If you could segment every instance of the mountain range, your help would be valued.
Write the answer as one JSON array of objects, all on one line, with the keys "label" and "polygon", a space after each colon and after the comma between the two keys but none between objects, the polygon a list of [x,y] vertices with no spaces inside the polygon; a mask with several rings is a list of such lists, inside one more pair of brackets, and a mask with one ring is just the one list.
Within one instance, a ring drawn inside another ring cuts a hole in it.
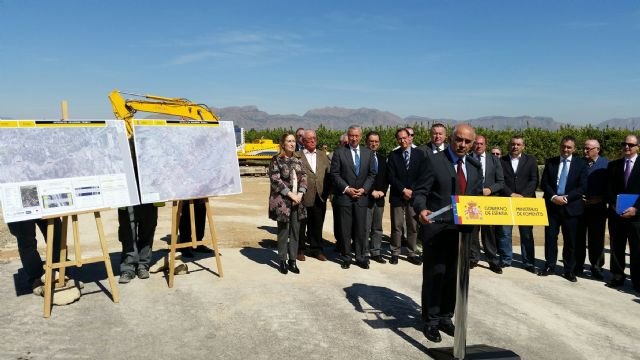
[{"label": "mountain range", "polygon": [[[270,114],[260,110],[255,106],[211,108],[222,120],[233,121],[236,126],[248,129],[299,128],[316,128],[320,125],[332,129],[346,129],[349,125],[356,124],[366,127],[387,126],[397,127],[418,124],[429,126],[434,123],[441,123],[449,125],[464,122],[474,126],[499,130],[507,129],[540,128],[554,130],[571,124],[555,121],[552,117],[530,116],[525,115],[516,117],[498,116],[488,116],[470,119],[462,119],[432,118],[420,116],[409,116],[404,118],[390,112],[367,108],[352,109],[337,107],[328,107],[309,110],[304,115],[288,114]],[[640,117],[632,117],[628,118],[613,118],[591,126],[599,128],[623,128],[633,130],[640,129]],[[144,118],[171,118],[171,116],[149,114]],[[0,119],[10,119],[1,115]]]}]

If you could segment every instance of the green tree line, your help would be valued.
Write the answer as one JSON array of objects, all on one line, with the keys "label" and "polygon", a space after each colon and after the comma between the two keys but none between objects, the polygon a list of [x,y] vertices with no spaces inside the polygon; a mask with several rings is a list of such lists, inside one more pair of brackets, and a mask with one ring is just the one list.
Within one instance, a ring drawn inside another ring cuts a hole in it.
[{"label": "green tree line", "polygon": [[[560,141],[563,136],[570,135],[574,136],[578,141],[577,145],[580,155],[583,141],[590,138],[596,138],[601,143],[601,154],[612,160],[621,157],[619,143],[624,141],[625,136],[630,133],[640,137],[639,131],[631,131],[627,129],[611,128],[598,129],[589,125],[584,127],[565,126],[557,130],[553,130],[537,128],[529,128],[518,130],[510,129],[498,130],[480,127],[476,128],[476,133],[486,136],[488,149],[494,146],[499,146],[505,155],[508,151],[508,144],[513,135],[522,135],[525,140],[525,152],[535,156],[539,164],[543,164],[545,159],[558,155]],[[363,144],[365,134],[372,130],[379,133],[381,137],[381,152],[387,153],[397,146],[395,138],[396,127],[363,127]],[[245,138],[247,142],[261,138],[274,140],[277,144],[281,135],[285,133],[295,133],[295,128],[274,128],[276,129],[257,130],[253,129],[246,131]],[[319,148],[326,143],[331,151],[338,145],[340,137],[346,130],[329,129],[321,125],[316,130]],[[424,144],[430,141],[430,126],[419,124],[410,125],[415,130],[414,144],[419,145]],[[450,135],[451,127],[449,127],[446,133]]]}]

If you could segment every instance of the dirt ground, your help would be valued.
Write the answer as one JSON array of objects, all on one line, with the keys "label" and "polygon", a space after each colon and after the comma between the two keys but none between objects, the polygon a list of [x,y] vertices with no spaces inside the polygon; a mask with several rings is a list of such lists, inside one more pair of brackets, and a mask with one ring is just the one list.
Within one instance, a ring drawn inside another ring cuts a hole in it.
[{"label": "dirt ground", "polygon": [[[213,210],[215,228],[220,248],[261,247],[270,247],[275,245],[276,223],[267,217],[267,208],[269,185],[268,177],[242,177],[242,184],[243,190],[242,194],[222,197],[214,197],[210,199]],[[99,246],[95,222],[92,214],[84,214],[79,216],[81,246],[84,252],[95,252],[99,250]],[[154,250],[167,248],[170,239],[171,219],[171,202],[159,209],[159,219],[155,237]],[[117,237],[117,210],[109,210],[101,213],[109,250],[113,252],[120,251],[120,246]],[[18,257],[16,241],[14,237],[10,234],[4,221],[0,221],[0,259],[14,259]],[[334,242],[332,209],[329,203],[323,234],[325,241]],[[544,245],[544,227],[534,227],[534,234],[536,245]],[[389,208],[388,203],[384,213],[383,226],[385,236],[389,236],[390,232]],[[514,230],[514,246],[519,245],[518,232]],[[71,229],[68,238],[69,247],[73,249]],[[207,225],[206,237],[209,238],[210,231]],[[39,242],[43,250],[45,242]],[[38,232],[38,236],[41,240],[43,236]]]}]

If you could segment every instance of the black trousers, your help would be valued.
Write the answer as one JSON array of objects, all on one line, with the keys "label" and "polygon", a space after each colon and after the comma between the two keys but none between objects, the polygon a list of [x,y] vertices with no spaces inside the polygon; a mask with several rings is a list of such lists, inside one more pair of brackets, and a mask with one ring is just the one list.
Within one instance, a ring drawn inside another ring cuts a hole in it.
[{"label": "black trousers", "polygon": [[470,261],[477,263],[480,259],[480,237],[481,235],[482,245],[488,263],[498,266],[500,261],[497,255],[497,250],[496,225],[482,225],[480,226],[474,226],[471,235],[471,246]]},{"label": "black trousers", "polygon": [[317,195],[316,197],[314,205],[310,207],[306,207],[307,218],[300,221],[300,230],[299,234],[300,238],[298,250],[303,251],[306,249],[306,243],[309,243],[312,255],[317,255],[323,252],[322,247],[322,233],[326,210],[326,202],[323,202]]},{"label": "black trousers", "polygon": [[[47,228],[48,220],[42,219],[33,220],[29,220],[7,223],[10,233],[17,238],[18,251],[23,268],[27,276],[29,285],[32,285],[35,280],[40,278],[44,273],[43,266],[43,262],[37,250],[36,229],[37,225],[46,240]],[[58,263],[60,255],[60,249],[62,233],[62,221],[57,217],[54,221],[53,256],[53,261]]]},{"label": "black trousers", "polygon": [[626,264],[625,258],[627,241],[628,241],[630,250],[630,272],[631,278],[634,288],[640,289],[640,222],[634,222],[621,219],[618,215],[610,210],[609,223],[609,231],[611,243],[611,264],[610,266],[614,279],[618,280],[626,278],[624,272]]},{"label": "black trousers", "polygon": [[575,239],[577,228],[578,217],[569,215],[563,210],[548,216],[549,226],[545,228],[545,268],[549,268],[554,269],[557,262],[558,248],[557,250],[558,235],[561,228],[563,239],[563,252],[562,250],[564,269],[565,272],[574,272],[576,262],[575,251]]},{"label": "black trousers", "polygon": [[[199,241],[204,238],[206,217],[206,205],[202,199],[193,200],[194,206],[194,210],[195,220],[194,218],[196,233],[196,240]],[[191,229],[189,201],[183,201],[182,206],[182,212],[179,225],[179,239],[178,243],[190,242],[191,240],[192,233]]]},{"label": "black trousers", "polygon": [[579,217],[576,235],[576,262],[575,273],[579,274],[583,272],[588,248],[588,256],[591,267],[599,270],[603,267],[605,262],[604,257],[604,243],[606,219],[606,204],[586,205],[585,210],[582,216]]},{"label": "black trousers", "polygon": [[334,221],[336,220],[342,242],[342,252],[343,260],[347,262],[351,261],[351,239],[353,239],[355,246],[355,256],[357,261],[362,262],[366,261],[366,255],[368,251],[366,232],[366,227],[367,207],[363,206],[359,206],[355,201],[349,205],[345,206],[336,206],[338,216]]},{"label": "black trousers", "polygon": [[[422,316],[427,325],[434,325],[451,323],[456,303],[456,279],[458,259],[459,231],[442,224],[421,225],[421,236],[423,240],[423,272],[422,295]],[[464,236],[471,236],[467,232]]]}]

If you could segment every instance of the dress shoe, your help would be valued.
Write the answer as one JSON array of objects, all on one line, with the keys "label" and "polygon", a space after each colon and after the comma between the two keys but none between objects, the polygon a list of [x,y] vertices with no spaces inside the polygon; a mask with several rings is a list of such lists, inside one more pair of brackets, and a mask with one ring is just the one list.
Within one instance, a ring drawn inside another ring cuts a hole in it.
[{"label": "dress shoe", "polygon": [[423,333],[426,338],[430,341],[435,342],[437,343],[442,341],[442,339],[437,326],[433,325],[426,325],[423,330]]},{"label": "dress shoe", "polygon": [[525,267],[525,270],[531,273],[535,274],[537,273],[536,271],[536,267],[532,265],[529,265]]},{"label": "dress shoe", "polygon": [[407,261],[415,265],[421,265],[422,263],[421,259],[417,256],[408,256],[407,259]]},{"label": "dress shoe", "polygon": [[497,274],[502,274],[503,272],[502,268],[499,266],[495,264],[489,264],[489,269],[493,272]]},{"label": "dress shoe", "polygon": [[455,332],[455,326],[451,323],[443,323],[445,324],[440,324],[438,325],[438,329],[449,336],[453,337]]},{"label": "dress shoe", "polygon": [[387,263],[386,262],[386,260],[380,255],[375,255],[371,257],[371,259],[378,263],[383,264]]},{"label": "dress shoe", "polygon": [[539,276],[545,276],[552,275],[555,273],[553,268],[545,267],[545,268],[541,270],[536,274]]},{"label": "dress shoe", "polygon": [[322,253],[318,253],[315,257],[317,260],[322,261],[327,261],[327,260],[326,256]]},{"label": "dress shoe", "polygon": [[370,269],[368,261],[364,260],[365,261],[356,261],[356,265],[362,268],[363,269]]},{"label": "dress shoe", "polygon": [[603,276],[601,270],[592,267],[591,270],[591,277],[598,280],[602,280],[603,278]]},{"label": "dress shoe", "polygon": [[192,249],[193,248],[180,248],[182,249],[178,249],[178,250],[182,255],[183,258],[193,258],[194,256]]},{"label": "dress shoe", "polygon": [[350,261],[343,261],[341,265],[341,268],[344,269],[349,269],[350,267]]},{"label": "dress shoe", "polygon": [[501,268],[504,268],[511,267],[511,265],[512,264],[508,263],[501,262],[500,265]]},{"label": "dress shoe", "polygon": [[610,281],[604,285],[610,288],[616,288],[624,286],[624,279],[613,279]]},{"label": "dress shoe", "polygon": [[296,260],[300,261],[304,261],[306,260],[305,255],[303,251],[298,251],[296,258]]},{"label": "dress shoe", "polygon": [[469,265],[469,268],[472,269],[478,266],[478,262],[475,261],[471,261]]},{"label": "dress shoe", "polygon": [[282,274],[286,274],[288,273],[288,269],[287,262],[283,260],[281,260],[280,263],[279,270]]},{"label": "dress shoe", "polygon": [[300,271],[296,264],[296,260],[289,260],[288,263],[288,270],[292,272],[292,273],[299,274],[300,272]]},{"label": "dress shoe", "polygon": [[571,282],[577,282],[577,278],[575,274],[571,272],[565,272],[563,276],[566,279]]},{"label": "dress shoe", "polygon": [[398,256],[396,255],[392,255],[390,260],[389,263],[394,265],[398,264]]}]

